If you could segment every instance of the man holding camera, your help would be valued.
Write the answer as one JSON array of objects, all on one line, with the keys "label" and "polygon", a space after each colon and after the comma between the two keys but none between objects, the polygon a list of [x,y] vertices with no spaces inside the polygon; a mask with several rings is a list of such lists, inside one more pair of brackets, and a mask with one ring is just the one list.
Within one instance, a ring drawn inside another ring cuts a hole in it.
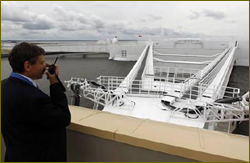
[{"label": "man holding camera", "polygon": [[[51,161],[62,162],[67,161],[66,142],[66,128],[70,123],[71,117],[66,97],[64,93],[65,89],[58,78],[59,73],[59,69],[57,65],[54,66],[55,74],[51,74],[48,70],[51,66],[44,61],[45,50],[36,45],[23,42],[17,45],[12,50],[8,59],[13,71],[9,77],[1,82],[2,93],[1,102],[1,110],[2,134],[6,147],[5,161],[16,162],[53,162]],[[50,82],[50,97],[39,89],[34,81],[43,77],[43,74],[46,74]]]}]

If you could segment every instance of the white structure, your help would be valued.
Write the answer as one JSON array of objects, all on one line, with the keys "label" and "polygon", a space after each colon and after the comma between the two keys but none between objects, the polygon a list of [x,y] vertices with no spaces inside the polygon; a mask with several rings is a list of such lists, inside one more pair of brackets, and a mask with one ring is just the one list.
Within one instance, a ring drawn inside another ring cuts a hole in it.
[{"label": "white structure", "polygon": [[[186,40],[182,39],[171,43],[158,42],[158,44],[151,41],[147,42],[136,63],[130,72],[126,77],[100,76],[96,82],[89,82],[85,79],[78,78],[74,78],[66,82],[70,90],[75,92],[73,88],[78,85],[78,94],[95,102],[94,110],[100,105],[104,106],[104,111],[141,118],[195,127],[204,128],[206,123],[209,123],[208,128],[213,130],[216,122],[227,122],[249,120],[244,116],[249,114],[248,103],[242,102],[237,102],[239,95],[239,88],[226,88],[236,57],[236,50],[238,47],[238,43],[228,44],[222,44],[213,46],[209,46],[200,40]],[[116,52],[125,47],[116,43],[111,45]],[[220,103],[215,100],[223,98],[227,98],[226,102],[234,100],[229,104]],[[134,80],[138,76],[138,72],[142,67],[144,69],[140,80]],[[165,48],[159,44],[170,46],[174,46],[176,48]],[[127,50],[135,45],[126,45]],[[113,55],[112,58],[117,60],[117,55]],[[144,59],[145,61],[145,66],[141,66]],[[121,51],[123,55],[125,51]]]},{"label": "white structure", "polygon": [[[188,39],[159,40],[153,41],[154,54],[158,56],[153,59],[156,61],[160,61],[154,65],[156,66],[160,66],[175,67],[177,63],[175,61],[190,61],[192,58],[193,65],[189,63],[189,66],[200,69],[204,67],[206,63],[214,59],[215,55],[219,53],[230,45],[225,41],[212,41],[197,39],[192,39],[190,38]],[[110,40],[88,41],[28,41],[38,45],[44,48],[46,52],[51,53],[63,53],[67,52],[72,53],[72,52],[83,53],[109,53],[110,59],[126,61],[135,61],[139,58],[141,53],[145,47],[146,41],[139,41],[135,40],[127,41],[121,41],[116,38]],[[239,46],[236,52],[236,65],[245,66],[249,66],[249,41],[239,41]],[[1,41],[1,50],[11,50],[15,44],[22,41]],[[160,62],[162,60],[166,60],[164,59],[168,58],[169,62]],[[188,55],[197,56],[195,57],[185,57]],[[181,67],[184,63],[178,62]],[[205,57],[210,57],[210,60],[209,60]],[[161,54],[168,54],[166,56]],[[207,61],[203,63],[201,61]]]}]

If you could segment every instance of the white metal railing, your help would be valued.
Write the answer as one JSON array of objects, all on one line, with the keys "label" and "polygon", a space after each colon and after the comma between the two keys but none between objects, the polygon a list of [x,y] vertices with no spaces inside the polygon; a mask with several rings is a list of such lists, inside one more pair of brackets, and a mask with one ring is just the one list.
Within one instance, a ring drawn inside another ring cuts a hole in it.
[{"label": "white metal railing", "polygon": [[[205,123],[209,123],[209,125],[215,125],[215,123],[220,122],[228,122],[228,133],[230,132],[231,122],[242,121],[249,121],[248,114],[249,116],[249,109],[245,108],[250,106],[248,104],[242,106],[240,102],[236,102],[232,104],[225,104],[213,102],[213,103],[206,102],[197,100],[195,101],[188,101],[184,100],[182,104],[175,108],[171,110],[171,116],[169,117],[174,117],[175,115],[179,113],[184,114],[186,118],[187,117],[195,120],[196,121],[201,121]],[[212,128],[207,128],[210,129]]]},{"label": "white metal railing", "polygon": [[154,76],[154,70],[153,55],[153,46],[151,45],[150,44],[149,48],[145,64],[142,77],[143,78],[146,70],[147,72],[147,74],[152,76],[153,74]]},{"label": "white metal railing", "polygon": [[[196,86],[192,86],[188,88],[190,89],[183,89],[186,87],[183,87],[182,94],[183,95],[182,98],[189,99],[200,99],[204,97],[206,97],[210,98],[214,101],[217,100],[218,95],[221,95],[221,97],[226,98],[239,97],[240,91],[240,89],[238,88],[228,87],[224,86],[219,89],[217,86],[212,87],[208,88],[208,85],[200,85]],[[209,90],[209,94],[205,94],[208,96],[206,96],[203,94],[205,90]]]},{"label": "white metal railing", "polygon": [[93,109],[98,109],[98,106],[101,105],[103,106],[114,105],[117,107],[124,103],[131,106],[132,108],[134,105],[134,103],[127,98],[124,91],[118,91],[107,89],[102,88],[98,87],[92,87],[90,83],[92,82],[90,82],[85,79],[81,78],[74,78],[72,77],[69,81],[65,81],[66,84],[67,82],[67,87],[74,95],[74,90],[72,90],[72,85],[78,85],[80,89],[79,91],[79,95],[80,97],[84,97],[94,102],[95,103]]},{"label": "white metal railing", "polygon": [[227,48],[229,49],[224,50],[224,52],[220,55],[212,62],[208,65],[201,71],[203,71],[203,75],[202,79],[203,78],[199,83],[200,85],[205,84],[207,85],[211,83],[214,78],[217,74],[217,73],[223,65],[223,64],[227,58],[230,50],[232,49]]},{"label": "white metal railing", "polygon": [[[227,49],[222,53],[213,61],[203,69],[198,72],[194,74],[189,78],[188,78],[184,81],[183,92],[193,91],[194,89],[192,88],[196,87],[200,90],[199,92],[200,96],[198,97],[202,97],[202,93],[206,91],[207,88],[217,74],[217,73],[222,66],[224,61],[227,57],[225,57],[228,53],[230,49]],[[212,94],[217,92],[219,91],[213,91],[213,90],[217,90],[219,88],[213,88],[211,91],[213,92],[211,93],[213,101],[215,98],[215,94]]]},{"label": "white metal railing", "polygon": [[185,54],[165,54],[154,51],[153,50],[153,54],[161,56],[167,56],[182,57],[195,57],[208,58],[212,58],[216,57],[222,53],[218,53],[211,55],[199,55]]},{"label": "white metal railing", "polygon": [[[235,51],[237,47],[233,47],[216,66],[209,74],[209,75],[205,77],[205,79],[209,79],[207,84],[206,82],[205,84],[206,84],[210,85],[207,87],[214,87],[215,84],[217,88],[215,89],[219,90],[222,89],[222,90],[224,89],[219,87],[223,87],[224,84],[228,84],[227,83],[229,79],[227,77],[229,72],[230,73],[231,73],[230,68],[233,64],[235,59]],[[223,94],[214,94],[213,99],[222,98],[223,96]],[[207,89],[204,93],[204,95],[205,95],[209,94],[209,91]],[[204,83],[204,81],[200,81],[200,84],[204,84]],[[210,76],[211,74],[212,76],[212,77]]]},{"label": "white metal railing", "polygon": [[[97,78],[97,83],[105,88],[106,89],[95,88],[90,86],[86,79],[80,78],[71,78],[71,80],[65,82],[65,83],[70,84],[79,84],[81,89],[85,91],[80,93],[84,96],[92,95],[94,96],[98,95],[93,93],[96,92],[105,92],[109,94],[116,95],[118,99],[122,95],[137,95],[161,97],[167,94],[172,91],[176,92],[177,91],[178,91],[183,94],[182,98],[185,99],[201,99],[202,95],[204,89],[207,89],[207,86],[194,86],[189,89],[190,90],[184,92],[183,87],[177,87],[175,83],[170,83],[166,84],[166,82],[150,81],[134,80],[133,83],[129,89],[125,88],[120,88],[118,92],[117,89],[120,85],[121,82],[125,79],[122,77],[105,76],[101,76]],[[217,90],[215,86],[213,90],[211,90],[212,94],[217,94],[221,93],[224,94],[224,98],[239,97],[240,90],[238,88],[228,87],[222,87],[222,90]],[[103,98],[106,104],[110,100],[108,100],[104,98],[109,98],[108,96]]]},{"label": "white metal railing", "polygon": [[[159,81],[171,82],[178,83],[184,82],[188,79],[192,77],[199,72],[199,69],[188,68],[176,67],[167,67],[159,66],[156,66],[152,67],[145,67],[142,77],[143,80],[145,78],[143,77],[152,76],[156,82],[156,80]],[[153,77],[151,74],[149,70],[151,70],[152,68],[154,72]]]},{"label": "white metal railing", "polygon": [[[186,89],[184,84],[183,83],[179,83],[177,84],[173,82],[158,81],[146,80],[135,80],[133,81],[131,86],[125,89],[125,88],[120,87],[120,83],[124,81],[124,78],[120,77],[105,76],[101,76],[97,78],[97,82],[101,85],[105,86],[108,90],[114,90],[118,88],[119,86],[121,91],[126,91],[127,96],[128,95],[143,95],[143,96],[147,95],[152,96],[161,97],[164,95],[178,92],[181,95],[186,99],[199,99],[203,97],[203,92],[208,89],[206,84],[200,85],[194,85]],[[217,97],[216,95],[220,94],[224,94],[224,98],[237,97],[239,96],[240,90],[237,88],[223,86],[220,90],[215,86],[214,88],[210,89],[212,99],[213,98]]]},{"label": "white metal railing", "polygon": [[186,61],[178,61],[166,60],[154,57],[153,60],[158,61],[156,62],[170,63],[186,64],[203,65],[206,65],[212,62],[210,61],[204,61],[200,62]]},{"label": "white metal railing", "polygon": [[[239,103],[237,103],[233,105],[218,103],[212,103],[197,101],[193,101],[195,102],[189,102],[185,103],[185,107],[184,105],[181,105],[173,110],[172,111],[172,115],[177,113],[180,112],[185,112],[188,114],[194,114],[200,117],[205,121],[203,122],[221,122],[226,121],[224,122],[232,121],[247,120],[249,119],[244,116],[249,114],[249,111],[244,109],[243,107],[238,107],[240,106]],[[235,119],[232,118],[234,117]]]},{"label": "white metal railing", "polygon": [[[72,85],[79,85],[80,91],[79,90],[80,97],[84,97],[94,102],[94,106],[93,109],[98,109],[98,105],[107,106],[115,106],[117,109],[123,106],[129,109],[131,109],[135,106],[135,102],[131,101],[129,97],[131,96],[156,97],[163,97],[167,93],[162,90],[153,89],[152,84],[134,80],[132,85],[130,89],[126,92],[121,89],[117,90],[117,89],[124,78],[120,77],[116,77],[100,76],[97,82],[101,86],[95,88],[90,85],[90,82],[85,79],[79,78],[72,78],[68,81],[66,81],[68,89],[72,91],[71,88]],[[170,112],[170,118],[175,116],[178,113],[185,114],[186,117],[207,123],[225,122],[240,121],[245,121],[250,119],[245,116],[249,114],[249,108],[248,108],[240,102],[236,102],[232,105],[213,102],[212,103],[203,101],[197,97],[202,94],[198,92],[203,88],[197,86],[196,92],[192,91],[186,93],[181,99],[177,99],[176,103],[181,103],[181,105],[178,105],[172,109],[168,108]],[[227,97],[234,97],[239,95],[239,89],[227,87]],[[144,85],[151,86],[151,90],[143,90]],[[197,96],[194,101],[192,96]],[[167,87],[164,84],[163,87]],[[228,91],[229,89],[234,91]],[[172,86],[177,85],[173,84]]]},{"label": "white metal railing", "polygon": [[[223,64],[227,58],[231,49],[228,48],[223,51],[223,53],[213,55],[217,58],[210,63],[203,69],[196,72],[191,75],[182,82],[183,84],[182,89],[182,93],[189,92],[187,91],[193,90],[192,88],[196,86],[196,87],[200,86],[201,88],[198,89],[202,90],[198,93],[204,92],[209,85],[213,80],[222,66],[223,66]],[[213,93],[213,100],[215,97],[215,95]],[[212,88],[215,90],[217,90],[217,88]],[[179,73],[175,73],[173,74],[177,74]],[[215,91],[211,91],[214,93]],[[159,52],[158,54],[160,54]]]},{"label": "white metal railing", "polygon": [[[154,82],[150,81],[134,80],[129,90],[119,87],[122,82],[124,81],[124,77],[106,76],[101,76],[97,78],[97,83],[98,87],[91,86],[90,82],[85,79],[81,78],[72,78],[68,81],[66,81],[68,89],[72,91],[72,85],[78,85],[80,89],[79,93],[80,97],[84,97],[94,102],[94,106],[93,109],[98,109],[98,105],[107,106],[114,106],[119,109],[123,104],[125,108],[131,109],[135,106],[135,102],[131,101],[129,97],[131,96],[156,97],[160,98],[169,93],[164,91],[175,91],[175,89],[172,89],[176,86],[175,82],[169,85],[164,84],[165,82]],[[249,114],[249,108],[245,107],[247,106],[241,102],[237,102],[233,103],[233,105],[202,101],[201,97],[203,89],[207,89],[207,86],[204,87],[200,86],[193,86],[190,90],[190,92],[182,92],[183,94],[182,98],[177,99],[176,102],[182,104],[176,105],[175,104],[173,109],[167,108],[168,111],[171,111],[170,118],[179,113],[184,113],[186,117],[207,123],[225,122],[240,121],[245,121],[250,119],[245,116]],[[225,98],[230,97],[239,97],[239,89],[235,88],[228,87],[224,87],[223,94],[225,93]],[[217,94],[222,90],[215,90],[212,91]],[[143,88],[147,87],[147,89]],[[119,90],[116,88],[120,88]],[[157,86],[158,88],[154,87]]]},{"label": "white metal railing", "polygon": [[222,57],[222,60],[208,73],[205,78],[204,78],[199,82],[200,86],[201,84],[205,84],[209,85],[215,77],[223,65],[225,61],[228,57],[228,55],[226,55],[226,57],[225,55],[223,59]]}]

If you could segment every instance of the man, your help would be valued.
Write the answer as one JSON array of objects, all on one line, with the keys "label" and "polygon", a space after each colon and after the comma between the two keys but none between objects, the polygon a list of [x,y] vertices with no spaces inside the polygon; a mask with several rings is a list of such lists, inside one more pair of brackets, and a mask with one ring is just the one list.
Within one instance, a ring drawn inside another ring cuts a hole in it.
[{"label": "man", "polygon": [[[67,161],[66,154],[66,128],[70,123],[71,116],[68,107],[67,99],[64,93],[65,89],[58,78],[59,73],[59,69],[57,65],[55,67],[55,74],[50,74],[48,71],[49,64],[45,63],[44,58],[45,51],[42,48],[35,45],[23,42],[13,48],[9,56],[9,62],[13,71],[8,79],[3,80],[1,83],[2,92],[1,103],[2,101],[1,110],[2,134],[6,147],[6,152],[5,161],[15,162],[18,161],[24,162],[53,161],[60,162]],[[50,96],[47,95],[39,89],[34,81],[43,77],[43,74],[46,74],[50,82]]]}]

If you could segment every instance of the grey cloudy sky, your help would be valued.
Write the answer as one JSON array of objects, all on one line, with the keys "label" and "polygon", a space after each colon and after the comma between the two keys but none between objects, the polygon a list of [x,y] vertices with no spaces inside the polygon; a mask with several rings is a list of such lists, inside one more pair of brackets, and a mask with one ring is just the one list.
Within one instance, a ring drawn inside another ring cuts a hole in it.
[{"label": "grey cloudy sky", "polygon": [[142,1],[128,1],[124,2],[120,1],[116,2],[94,1],[83,2],[37,1],[33,2],[27,1],[21,2],[1,1],[1,40],[12,39],[51,39],[55,40],[60,39],[86,40],[87,39],[103,39],[112,38],[117,35],[119,39],[139,39],[138,35],[142,35],[142,38],[157,38],[161,37],[165,38],[176,37],[209,37],[213,36],[228,37],[236,37],[245,40],[249,40],[249,1],[208,1],[188,2],[160,1],[156,2]]}]

